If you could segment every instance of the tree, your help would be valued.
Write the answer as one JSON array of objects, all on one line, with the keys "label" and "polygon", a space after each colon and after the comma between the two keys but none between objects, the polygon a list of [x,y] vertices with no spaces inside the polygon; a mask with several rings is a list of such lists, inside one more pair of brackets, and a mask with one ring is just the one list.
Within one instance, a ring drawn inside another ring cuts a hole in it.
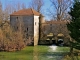
[{"label": "tree", "polygon": [[12,14],[15,10],[16,12],[15,4],[13,7],[13,4],[9,4],[11,3],[7,4],[6,5],[3,11],[4,17],[3,15],[4,19],[5,20],[9,20],[10,16],[10,14]]},{"label": "tree", "polygon": [[7,19],[6,21],[3,21],[5,22],[1,24],[2,26],[0,28],[0,51],[15,51],[20,50],[25,47],[24,39],[23,36],[23,32],[22,34],[20,29],[17,31],[15,31],[11,28],[10,23]]},{"label": "tree", "polygon": [[0,0],[0,2],[0,23],[3,19],[3,15],[2,4]]},{"label": "tree", "polygon": [[23,2],[21,7],[23,8],[21,9],[26,9],[26,6]]},{"label": "tree", "polygon": [[26,9],[26,4],[18,2],[17,4],[16,2],[16,8],[15,6],[16,10],[17,11],[22,9]]},{"label": "tree", "polygon": [[70,32],[70,35],[73,40],[69,41],[71,42],[71,54],[73,52],[73,48],[79,49],[80,51],[80,1],[78,0],[74,0],[74,3],[70,10],[69,14],[70,14],[72,18],[71,19],[70,23],[67,24],[67,27]]},{"label": "tree", "polygon": [[[23,2],[22,4],[19,2],[15,4],[9,4],[11,3],[7,4],[6,5],[3,13],[4,17],[3,15],[4,19],[5,20],[9,20],[10,14],[11,14],[16,11],[23,9],[26,9],[26,6]],[[3,8],[1,7],[0,6],[0,11],[3,11],[1,9]]]},{"label": "tree", "polygon": [[[70,5],[71,7],[72,1],[70,0],[50,0],[52,4],[51,8],[52,6],[51,11],[49,8],[50,12],[49,10],[50,14],[51,16],[52,14],[52,18],[55,18],[57,20],[64,20],[69,19],[69,16],[67,12],[68,12]],[[54,11],[55,9],[55,13]]]},{"label": "tree", "polygon": [[11,6],[7,5],[4,11],[4,20],[8,20],[9,16],[11,12]]},{"label": "tree", "polygon": [[29,6],[29,7],[37,11],[37,12],[41,12],[41,9],[44,3],[43,4],[43,0],[32,0],[32,1]]}]

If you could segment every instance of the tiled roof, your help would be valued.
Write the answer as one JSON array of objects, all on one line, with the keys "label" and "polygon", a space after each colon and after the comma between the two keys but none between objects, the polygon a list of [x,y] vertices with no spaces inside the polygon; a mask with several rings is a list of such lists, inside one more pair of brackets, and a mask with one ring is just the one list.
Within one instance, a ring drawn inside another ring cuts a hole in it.
[{"label": "tiled roof", "polygon": [[34,15],[39,16],[41,14],[33,9],[22,9],[24,10],[20,10],[11,14],[12,15]]}]

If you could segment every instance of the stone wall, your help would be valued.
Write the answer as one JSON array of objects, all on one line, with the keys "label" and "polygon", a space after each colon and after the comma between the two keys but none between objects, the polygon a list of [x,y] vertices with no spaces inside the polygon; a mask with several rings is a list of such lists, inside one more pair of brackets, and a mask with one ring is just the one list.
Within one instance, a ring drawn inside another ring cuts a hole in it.
[{"label": "stone wall", "polygon": [[34,45],[38,45],[39,35],[39,16],[34,16]]},{"label": "stone wall", "polygon": [[22,26],[23,24],[22,29],[24,28],[24,31],[26,31],[28,36],[32,36],[31,35],[33,36],[34,31],[33,33],[34,27],[33,28],[34,22],[33,24],[34,17],[32,16],[11,16],[10,19],[10,23],[13,28],[17,29],[20,25],[21,24]]},{"label": "stone wall", "polygon": [[68,28],[67,30],[66,22],[64,21],[48,21],[44,23],[42,23],[42,30],[41,30],[43,34],[44,35],[40,35],[43,36],[42,39],[46,40],[47,36],[49,33],[53,33],[55,37],[56,41],[58,39],[57,35],[60,33],[62,33],[64,36],[64,43],[66,43],[70,41],[68,39],[70,38],[66,38],[69,36]]},{"label": "stone wall", "polygon": [[30,37],[34,39],[34,45],[38,45],[39,35],[39,16],[11,16],[10,19],[10,23],[13,29],[14,27],[15,30],[19,29],[17,28],[21,26],[21,29],[24,31],[27,38],[28,39]]}]

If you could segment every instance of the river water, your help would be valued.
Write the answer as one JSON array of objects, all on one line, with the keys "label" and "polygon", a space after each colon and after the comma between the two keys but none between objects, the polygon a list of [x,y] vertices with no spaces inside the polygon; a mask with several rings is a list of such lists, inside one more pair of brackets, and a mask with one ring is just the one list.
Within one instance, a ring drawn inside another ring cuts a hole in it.
[{"label": "river water", "polygon": [[48,46],[47,45],[48,49],[46,53],[45,52],[39,53],[39,51],[36,47],[34,50],[34,54],[33,52],[34,57],[33,60],[63,60],[64,56],[68,54],[69,50],[69,48],[67,47],[60,47],[52,45],[53,46]]}]

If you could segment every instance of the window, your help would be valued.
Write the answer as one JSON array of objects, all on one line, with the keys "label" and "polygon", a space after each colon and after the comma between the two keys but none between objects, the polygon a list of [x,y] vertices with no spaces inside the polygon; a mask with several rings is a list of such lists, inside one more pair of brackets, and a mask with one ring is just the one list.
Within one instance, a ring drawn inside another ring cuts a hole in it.
[{"label": "window", "polygon": [[28,32],[28,27],[27,30]]},{"label": "window", "polygon": [[36,21],[35,24],[36,26]]},{"label": "window", "polygon": [[27,34],[26,35],[28,38],[28,27],[26,30]]},{"label": "window", "polygon": [[17,18],[18,20],[18,17]]},{"label": "window", "polygon": [[52,30],[52,24],[50,24],[50,30]]}]

